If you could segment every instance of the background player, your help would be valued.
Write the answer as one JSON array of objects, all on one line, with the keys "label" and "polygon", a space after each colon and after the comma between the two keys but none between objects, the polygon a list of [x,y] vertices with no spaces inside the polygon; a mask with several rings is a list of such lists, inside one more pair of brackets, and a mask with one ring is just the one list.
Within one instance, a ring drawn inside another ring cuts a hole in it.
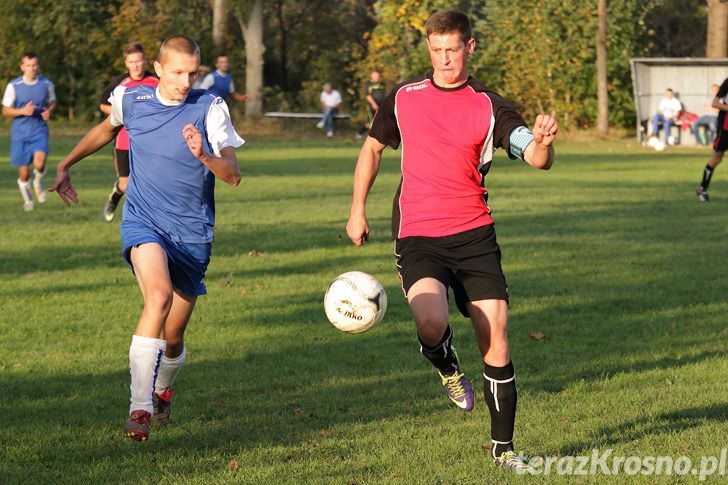
[{"label": "background player", "polygon": [[[145,70],[146,60],[144,49],[140,43],[130,43],[124,47],[124,62],[127,72],[119,75],[108,84],[101,96],[99,108],[107,116],[111,114],[111,106],[109,99],[114,89],[120,85],[128,87],[139,85],[157,86],[159,81],[155,75]],[[117,135],[114,152],[114,160],[117,177],[104,209],[103,215],[106,222],[112,222],[115,216],[115,211],[126,190],[130,170],[129,165],[129,141],[126,129],[122,127],[121,131]]]},{"label": "background player", "polygon": [[249,99],[247,95],[236,92],[232,76],[229,72],[229,61],[227,55],[221,55],[216,58],[215,71],[207,75],[199,85],[199,89],[205,89],[209,91],[220,98],[225,99],[230,95],[237,101],[243,102]]},{"label": "background player", "polygon": [[370,78],[364,87],[365,100],[367,103],[367,110],[369,115],[368,122],[356,133],[356,139],[361,139],[368,130],[380,106],[383,102],[386,95],[385,85],[381,81],[381,73],[374,69],[370,74]]},{"label": "background player", "polygon": [[49,132],[47,123],[56,105],[56,97],[53,83],[43,76],[38,75],[40,67],[38,56],[34,53],[28,52],[22,56],[20,67],[23,75],[10,81],[5,90],[2,101],[2,115],[12,118],[11,135],[11,165],[18,167],[18,186],[23,198],[25,211],[33,211],[34,205],[30,188],[30,174],[29,167],[32,163],[34,169],[34,176],[32,184],[38,203],[46,203],[46,194],[41,180],[45,174],[45,165],[49,149]]},{"label": "background player", "polygon": [[484,179],[496,148],[503,148],[511,158],[520,158],[536,168],[550,169],[554,154],[552,143],[559,127],[551,116],[538,115],[532,133],[510,103],[468,76],[468,58],[476,48],[469,20],[465,14],[454,11],[441,11],[432,15],[425,25],[433,73],[399,85],[388,95],[377,114],[359,155],[354,178],[353,200],[346,233],[356,245],[362,245],[370,235],[365,206],[368,193],[376,178],[384,148],[402,146],[402,180],[393,205],[393,228],[396,262],[417,329],[421,353],[437,368],[449,399],[465,412],[472,410],[474,401],[472,386],[463,373],[452,344],[453,334],[448,322],[448,287],[453,289],[457,305],[463,315],[470,318],[483,359],[484,393],[491,419],[492,456],[497,466],[512,470],[522,470],[529,466],[514,453],[513,436],[517,400],[514,369],[510,357],[507,335],[508,294],[493,223],[485,196]]},{"label": "background player", "polygon": [[708,189],[715,169],[722,161],[725,151],[728,150],[728,126],[726,126],[726,111],[728,111],[728,105],[724,104],[723,100],[728,94],[728,77],[723,82],[712,102],[712,107],[718,110],[717,134],[713,141],[713,153],[704,169],[702,179],[699,185],[696,189],[696,193],[699,201],[704,202],[709,202]]},{"label": "background player", "polygon": [[226,105],[222,99],[200,90],[191,90],[200,62],[199,47],[190,37],[175,35],[163,41],[154,67],[159,79],[159,88],[142,85],[129,88],[120,85],[111,96],[112,114],[91,130],[58,166],[56,180],[53,188],[67,205],[79,201],[68,172],[70,167],[111,141],[123,124],[129,132],[131,173],[121,229],[123,255],[135,274],[144,300],[144,307],[130,346],[131,399],[130,412],[124,431],[125,435],[135,440],[146,441],[152,412],[156,412],[159,422],[168,421],[170,388],[187,357],[183,336],[198,296],[207,293],[203,280],[210,257],[214,223],[214,182],[215,176],[236,187],[241,179],[234,148],[244,143],[233,128]]}]

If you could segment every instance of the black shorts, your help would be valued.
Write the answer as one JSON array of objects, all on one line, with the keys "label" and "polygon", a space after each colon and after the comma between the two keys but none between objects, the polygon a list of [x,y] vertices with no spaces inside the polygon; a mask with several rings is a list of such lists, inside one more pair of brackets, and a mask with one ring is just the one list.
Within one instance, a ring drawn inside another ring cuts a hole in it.
[{"label": "black shorts", "polygon": [[414,236],[395,240],[395,250],[396,262],[405,295],[414,283],[423,278],[431,276],[453,290],[457,307],[464,316],[468,317],[466,302],[491,299],[509,300],[506,280],[501,267],[501,252],[496,240],[494,225],[489,225],[445,237],[426,237]]},{"label": "black shorts", "polygon": [[114,149],[115,155],[115,163],[118,177],[129,177],[130,173],[129,156],[129,151],[127,150]]}]

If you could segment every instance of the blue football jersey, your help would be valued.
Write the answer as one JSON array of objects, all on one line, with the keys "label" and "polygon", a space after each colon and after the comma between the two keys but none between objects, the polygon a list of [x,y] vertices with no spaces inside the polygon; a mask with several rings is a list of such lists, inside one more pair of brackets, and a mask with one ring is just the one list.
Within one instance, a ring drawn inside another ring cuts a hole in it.
[{"label": "blue football jersey", "polygon": [[50,98],[52,90],[52,84],[50,80],[43,76],[38,76],[35,83],[27,84],[22,75],[11,81],[15,94],[15,98],[12,108],[22,108],[31,100],[36,107],[32,116],[18,116],[13,118],[11,130],[11,137],[13,141],[36,137],[39,135],[48,135],[48,131],[47,122],[41,118],[41,113],[46,107],[46,101]]},{"label": "blue football jersey", "polygon": [[225,102],[203,90],[192,90],[184,101],[178,104],[170,105],[161,102],[155,88],[147,86],[136,86],[122,90],[121,102],[123,121],[129,136],[130,144],[130,175],[127,191],[127,199],[123,211],[124,221],[142,222],[160,232],[173,241],[199,243],[212,241],[215,218],[214,193],[215,178],[213,173],[191,153],[182,134],[183,127],[191,123],[202,133],[203,149],[208,152],[213,152],[208,138],[206,118],[212,104]]},{"label": "blue football jersey", "polygon": [[225,100],[231,91],[232,79],[232,74],[221,75],[216,69],[212,74],[214,82],[212,86],[208,88],[211,93]]}]

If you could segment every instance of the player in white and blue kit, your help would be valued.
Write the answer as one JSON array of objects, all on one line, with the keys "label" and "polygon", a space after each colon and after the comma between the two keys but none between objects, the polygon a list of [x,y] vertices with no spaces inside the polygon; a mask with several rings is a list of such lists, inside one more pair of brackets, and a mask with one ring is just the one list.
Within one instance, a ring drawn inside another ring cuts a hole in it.
[{"label": "player in white and blue kit", "polygon": [[199,88],[207,90],[215,95],[225,99],[230,95],[237,101],[243,102],[249,99],[247,95],[236,92],[232,76],[229,70],[229,61],[227,55],[219,55],[216,59],[216,70],[205,77],[200,83]]},{"label": "player in white and blue kit", "polygon": [[56,105],[56,98],[53,83],[48,79],[38,74],[40,66],[37,54],[29,52],[22,56],[20,67],[23,75],[12,80],[7,86],[2,99],[2,115],[13,119],[11,130],[11,164],[17,167],[19,176],[17,183],[24,201],[24,210],[32,211],[34,207],[31,191],[30,172],[29,168],[32,163],[34,169],[34,177],[32,185],[39,203],[46,203],[46,194],[42,182],[45,171],[45,164],[48,152],[48,142],[49,134],[47,122]]},{"label": "player in white and blue kit", "polygon": [[118,87],[111,96],[112,113],[109,117],[90,131],[58,166],[56,182],[50,190],[57,191],[67,205],[79,201],[68,172],[70,166],[99,149],[112,140],[122,125],[126,127],[130,141],[130,174],[121,232],[124,257],[136,276],[144,301],[144,307],[130,346],[131,398],[130,414],[124,430],[126,435],[138,441],[147,440],[149,421],[168,422],[170,388],[186,357],[183,335],[198,296],[206,293],[203,279],[209,261],[215,220],[214,199],[215,176],[234,186],[241,181],[234,148],[244,143],[232,126],[227,106],[222,99],[204,91],[191,89],[200,63],[199,47],[190,37],[175,35],[165,40],[160,47],[159,60],[153,64],[160,81],[157,88],[148,86]]}]

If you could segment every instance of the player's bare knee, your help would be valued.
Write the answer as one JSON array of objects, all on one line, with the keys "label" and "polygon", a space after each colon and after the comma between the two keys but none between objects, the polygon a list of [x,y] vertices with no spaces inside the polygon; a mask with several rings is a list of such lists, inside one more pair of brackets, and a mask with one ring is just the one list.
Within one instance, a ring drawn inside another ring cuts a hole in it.
[{"label": "player's bare knee", "polygon": [[172,289],[161,286],[148,289],[145,293],[145,310],[149,311],[155,314],[164,316],[168,315],[172,305],[173,299]]},{"label": "player's bare knee", "polygon": [[184,347],[184,342],[181,334],[170,333],[166,335],[166,339],[167,345],[165,355],[169,358],[175,358],[182,354]]},{"label": "player's bare knee", "polygon": [[712,167],[714,168],[722,162],[724,154],[724,152],[714,152],[708,164]]},{"label": "player's bare knee", "polygon": [[448,324],[447,319],[443,320],[434,316],[428,315],[416,318],[417,331],[420,338],[425,343],[434,345],[440,342],[446,329]]}]

